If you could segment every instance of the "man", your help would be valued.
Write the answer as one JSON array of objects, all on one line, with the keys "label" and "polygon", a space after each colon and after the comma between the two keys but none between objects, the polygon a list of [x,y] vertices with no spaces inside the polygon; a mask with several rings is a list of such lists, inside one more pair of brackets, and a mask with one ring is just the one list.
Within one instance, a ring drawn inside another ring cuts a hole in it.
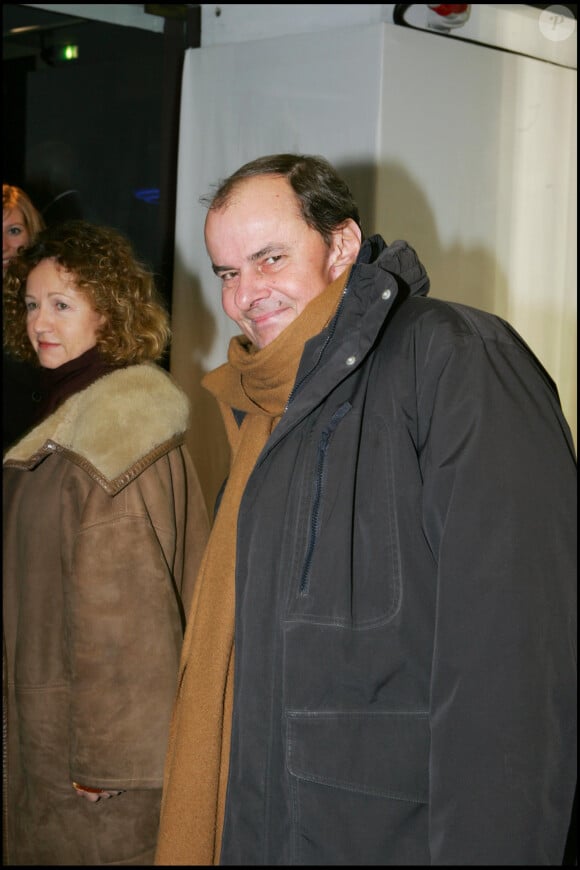
[{"label": "man", "polygon": [[168,756],[157,863],[190,865],[559,864],[562,860],[575,787],[575,587],[576,498],[574,446],[551,379],[511,327],[493,315],[426,297],[430,282],[413,249],[400,240],[389,246],[378,235],[362,241],[358,210],[346,185],[325,159],[275,154],[245,165],[222,184],[209,204],[204,236],[215,274],[221,279],[223,307],[243,333],[230,342],[227,363],[205,377],[205,384],[220,403],[232,450],[232,462],[189,616]]}]

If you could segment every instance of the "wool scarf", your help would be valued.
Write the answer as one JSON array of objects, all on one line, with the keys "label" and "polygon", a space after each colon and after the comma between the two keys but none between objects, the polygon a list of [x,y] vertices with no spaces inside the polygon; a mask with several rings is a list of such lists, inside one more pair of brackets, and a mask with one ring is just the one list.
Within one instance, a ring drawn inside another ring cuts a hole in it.
[{"label": "wool scarf", "polygon": [[[305,342],[317,334],[328,324],[336,310],[350,272],[349,268],[309,303],[301,313],[279,336],[263,349],[257,349],[244,336],[236,336],[230,341],[227,363],[206,375],[202,383],[217,399],[225,424],[231,451],[231,468],[200,569],[188,618],[182,653],[177,695],[171,723],[156,859],[156,865],[208,866],[219,863],[229,761],[233,691],[236,537],[238,510],[247,481],[266,442],[283,413],[296,377]],[[246,412],[240,427],[236,422],[232,408]]]}]

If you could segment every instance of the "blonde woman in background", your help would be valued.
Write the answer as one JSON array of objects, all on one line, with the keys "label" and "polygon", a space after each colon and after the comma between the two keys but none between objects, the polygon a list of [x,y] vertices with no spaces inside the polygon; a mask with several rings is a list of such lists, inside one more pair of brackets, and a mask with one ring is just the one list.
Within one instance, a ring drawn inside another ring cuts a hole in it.
[{"label": "blonde woman in background", "polygon": [[11,258],[17,253],[18,249],[30,243],[45,225],[43,217],[23,190],[16,186],[3,184],[3,272]]},{"label": "blonde woman in background", "polygon": [[[3,451],[13,443],[31,426],[38,411],[38,406],[41,398],[39,386],[39,367],[35,364],[17,359],[4,351],[3,356]],[[44,219],[27,194],[19,187],[3,183],[3,275],[11,260],[21,248],[27,246],[45,226]]]}]

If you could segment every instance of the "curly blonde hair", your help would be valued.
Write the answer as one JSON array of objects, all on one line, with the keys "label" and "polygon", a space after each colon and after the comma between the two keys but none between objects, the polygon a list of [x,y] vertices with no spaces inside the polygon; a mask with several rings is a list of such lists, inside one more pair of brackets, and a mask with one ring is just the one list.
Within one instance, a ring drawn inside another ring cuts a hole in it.
[{"label": "curly blonde hair", "polygon": [[19,209],[23,217],[25,226],[31,241],[35,238],[38,233],[45,228],[45,223],[41,214],[36,208],[27,194],[20,188],[16,186],[3,184],[3,214],[16,208]]},{"label": "curly blonde hair", "polygon": [[72,275],[76,291],[85,294],[95,311],[106,318],[97,335],[97,346],[103,358],[110,363],[123,365],[160,360],[168,345],[171,337],[169,318],[156,289],[153,273],[137,260],[130,243],[121,233],[111,227],[99,226],[83,220],[71,220],[51,226],[39,233],[34,242],[21,250],[9,263],[4,276],[4,347],[20,359],[36,361],[36,354],[28,338],[26,327],[27,312],[24,300],[28,275],[42,260],[51,259]]}]

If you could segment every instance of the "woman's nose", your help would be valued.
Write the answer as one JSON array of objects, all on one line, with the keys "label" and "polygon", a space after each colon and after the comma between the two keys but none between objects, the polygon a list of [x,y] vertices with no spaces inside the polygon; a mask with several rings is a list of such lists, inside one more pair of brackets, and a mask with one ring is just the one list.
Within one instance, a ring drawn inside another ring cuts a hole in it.
[{"label": "woman's nose", "polygon": [[45,307],[39,306],[31,311],[29,314],[29,320],[33,328],[36,333],[41,333],[50,329],[51,323],[51,315],[49,310]]}]

